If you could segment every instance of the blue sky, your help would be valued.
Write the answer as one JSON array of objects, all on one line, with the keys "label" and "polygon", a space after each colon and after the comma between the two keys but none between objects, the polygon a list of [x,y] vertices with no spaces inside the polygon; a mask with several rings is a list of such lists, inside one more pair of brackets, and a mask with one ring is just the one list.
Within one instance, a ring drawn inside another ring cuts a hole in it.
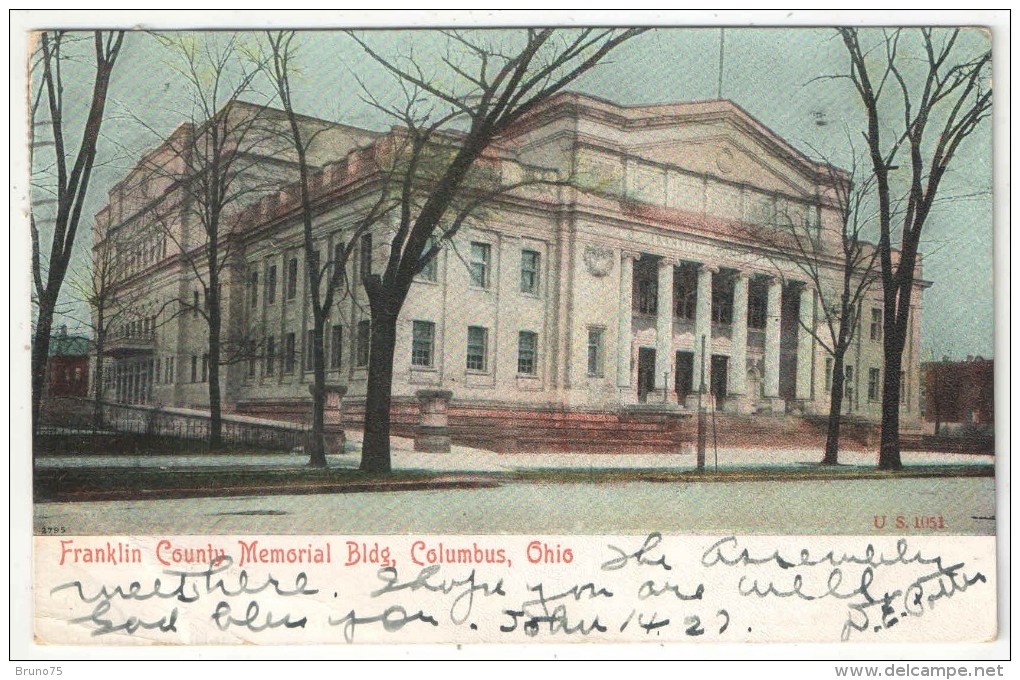
[{"label": "blue sky", "polygon": [[[844,48],[831,28],[726,28],[721,83],[723,97],[732,100],[811,157],[822,153],[843,165],[848,159],[844,125],[853,132],[862,129],[862,111],[846,80],[824,78],[848,70]],[[943,186],[943,199],[932,215],[923,239],[924,277],[934,283],[924,294],[922,344],[937,356],[993,355],[993,266],[991,124],[986,124],[965,144]],[[720,30],[716,28],[677,29],[657,28],[615,50],[609,61],[578,81],[572,88],[627,104],[716,98],[720,83]],[[106,124],[103,152],[114,155],[117,146],[136,151],[157,144],[156,137],[131,119],[136,116],[163,134],[183,121],[183,85],[168,66],[169,55],[149,36],[134,32],[127,39],[111,89],[113,118]],[[308,32],[301,36],[301,73],[296,85],[296,102],[302,113],[370,127],[388,126],[360,100],[356,74],[383,97],[393,85],[349,37],[339,33]],[[430,32],[386,31],[369,37],[397,54],[415,47],[423,63],[442,67],[433,57],[443,41]],[[105,203],[105,191],[126,172],[127,159],[115,161],[97,173],[89,201],[89,216]],[[988,48],[985,35],[976,29],[964,36],[970,49]],[[88,223],[83,222],[80,251],[88,245]]]}]

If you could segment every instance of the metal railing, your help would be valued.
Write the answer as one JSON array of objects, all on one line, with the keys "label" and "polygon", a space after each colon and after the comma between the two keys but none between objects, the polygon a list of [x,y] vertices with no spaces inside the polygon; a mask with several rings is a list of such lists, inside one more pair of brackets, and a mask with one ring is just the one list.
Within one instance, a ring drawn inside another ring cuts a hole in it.
[{"label": "metal railing", "polygon": [[[62,399],[64,407],[59,415],[53,414],[39,430],[39,435],[123,433],[156,438],[201,441],[209,439],[212,418],[207,413],[195,413],[187,409],[163,408],[152,406],[103,403],[101,422],[97,424],[93,417],[94,401],[86,399]],[[304,445],[307,428],[300,424],[277,424],[229,415],[223,415],[221,434],[224,445],[288,451]]]}]

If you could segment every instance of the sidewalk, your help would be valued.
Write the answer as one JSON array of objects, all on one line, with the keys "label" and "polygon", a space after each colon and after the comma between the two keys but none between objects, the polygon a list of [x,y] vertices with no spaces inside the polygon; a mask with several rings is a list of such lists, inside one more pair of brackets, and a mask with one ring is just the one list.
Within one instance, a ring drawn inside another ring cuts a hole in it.
[{"label": "sidewalk", "polygon": [[[392,466],[395,471],[425,471],[441,473],[514,473],[548,470],[609,470],[690,471],[696,469],[695,451],[689,447],[676,454],[651,453],[647,454],[525,453],[501,454],[492,451],[455,445],[445,454],[415,452],[410,438],[392,437]],[[289,454],[247,454],[243,456],[198,454],[141,456],[137,455],[49,455],[40,457],[36,463],[43,468],[125,467],[188,468],[226,467],[293,468],[305,466],[306,458],[304,452],[296,451]],[[804,466],[818,464],[822,452],[812,449],[776,448],[764,446],[760,448],[720,448],[717,452],[709,447],[706,453],[706,467],[709,471],[762,468],[777,469],[788,468],[802,470]],[[946,465],[959,466],[990,466],[995,464],[995,456],[922,452],[903,452],[902,459],[905,467]],[[363,433],[358,430],[347,430],[348,439],[344,454],[328,456],[328,467],[339,469],[358,469]],[[840,454],[840,467],[873,469],[877,462],[877,452],[846,451]]]}]

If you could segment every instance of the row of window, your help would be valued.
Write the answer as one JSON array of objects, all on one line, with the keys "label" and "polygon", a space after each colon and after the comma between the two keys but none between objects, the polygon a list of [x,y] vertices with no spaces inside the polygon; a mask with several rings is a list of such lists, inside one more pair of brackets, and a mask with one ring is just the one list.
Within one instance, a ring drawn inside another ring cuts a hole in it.
[{"label": "row of window", "polygon": [[[412,337],[411,366],[425,368],[433,367],[436,354],[435,324],[429,321],[413,320]],[[489,329],[481,326],[468,326],[465,359],[465,367],[467,371],[484,372],[489,371]],[[532,331],[520,331],[518,335],[517,348],[517,371],[519,375],[532,376],[537,375],[539,343],[538,334]],[[590,376],[601,378],[604,374],[604,343],[605,329],[601,327],[590,327],[588,331],[587,358],[587,371]]]},{"label": "row of window", "polygon": [[[674,313],[677,318],[694,321],[696,315],[697,293],[697,270],[682,268],[674,279]],[[734,293],[732,287],[725,286],[713,280],[711,295],[711,319],[713,323],[728,324],[733,323],[733,311]],[[637,279],[636,284],[636,298],[634,306],[639,314],[650,315],[657,315],[658,301],[658,282],[654,279]],[[749,329],[765,329],[767,314],[767,292],[752,287],[748,292],[748,304],[747,321]],[[883,314],[881,308],[871,308],[870,341],[881,342],[883,333]]]},{"label": "row of window", "polygon": [[159,238],[152,237],[131,246],[126,246],[117,250],[115,257],[115,271],[120,272],[125,276],[129,276],[143,269],[156,262],[166,258],[167,254],[167,238],[163,236]]},{"label": "row of window", "polygon": [[[274,335],[267,336],[261,352],[256,346],[250,349],[248,363],[248,377],[256,377],[258,358],[263,359],[263,376],[273,376],[279,367],[281,375],[293,374],[297,365],[297,337],[295,332],[282,334],[279,339]],[[343,366],[344,340],[344,328],[342,324],[334,324],[326,329],[326,338],[329,342],[324,348],[324,358],[327,370],[340,370]],[[370,323],[366,320],[357,323],[353,355],[353,360],[356,367],[362,368],[368,366],[370,335]],[[313,355],[314,337],[312,329],[305,332],[301,364],[303,371],[311,371],[313,367]]]},{"label": "row of window", "polygon": [[[697,270],[683,268],[674,280],[674,315],[681,320],[693,321],[696,317],[697,297]],[[734,292],[731,286],[726,286],[719,282],[713,281],[711,296],[711,319],[713,323],[726,324],[733,323]],[[634,308],[639,314],[655,316],[658,312],[658,280],[645,278],[636,280]],[[747,320],[749,328],[764,329],[767,315],[767,292],[753,288],[748,291],[748,312]]]},{"label": "row of window", "polygon": [[[471,242],[469,272],[471,285],[482,289],[491,287],[492,257],[492,246],[483,242]],[[537,296],[540,291],[541,257],[539,252],[525,248],[521,253],[520,292]],[[372,273],[372,234],[364,234],[359,245],[359,276],[361,280]],[[292,257],[287,261],[284,294],[287,300],[294,299],[297,294],[298,272],[299,265],[297,257]],[[277,292],[277,264],[269,264],[265,271],[264,292],[266,304],[275,304]],[[246,287],[246,295],[250,308],[255,309],[259,306],[259,272],[250,272]],[[419,274],[419,279],[436,282],[438,275],[437,258],[431,257]],[[325,266],[333,266],[343,260],[343,242],[337,242],[334,246],[334,258]],[[427,248],[431,248],[434,242],[430,242]],[[318,259],[316,250],[314,257]]]},{"label": "row of window", "polygon": [[[491,287],[491,245],[483,242],[470,242],[471,256],[469,269],[471,286],[486,289]],[[539,252],[529,249],[521,250],[519,288],[520,292],[532,295],[540,295],[541,257]]]},{"label": "row of window", "polygon": [[120,325],[118,336],[124,338],[144,338],[149,336],[155,331],[156,325],[156,316],[151,316],[140,319],[136,319]]},{"label": "row of window", "polygon": [[[159,356],[142,363],[141,370],[155,384],[172,384],[182,376],[177,375],[176,357],[171,355],[165,357]],[[209,355],[206,353],[202,355],[190,355],[190,383],[208,382],[209,374]]]},{"label": "row of window", "polygon": [[[867,395],[868,400],[874,402],[880,401],[882,389],[880,368],[875,367],[868,368]],[[844,394],[847,399],[852,400],[854,387],[854,367],[850,365],[845,365],[845,373]],[[829,356],[826,360],[825,377],[825,388],[828,393],[832,388],[833,359]],[[905,402],[907,395],[907,384],[905,372],[900,371],[900,400]]]}]

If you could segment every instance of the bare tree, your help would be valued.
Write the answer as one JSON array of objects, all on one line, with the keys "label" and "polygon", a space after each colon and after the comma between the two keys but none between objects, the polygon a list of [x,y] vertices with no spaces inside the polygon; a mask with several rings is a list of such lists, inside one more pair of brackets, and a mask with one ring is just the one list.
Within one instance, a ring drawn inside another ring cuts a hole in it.
[{"label": "bare tree", "polygon": [[[289,130],[288,138],[297,158],[300,216],[309,290],[312,322],[310,350],[313,374],[312,395],[312,428],[309,455],[309,466],[326,467],[325,443],[326,363],[324,342],[326,325],[331,315],[337,315],[336,304],[350,293],[350,281],[347,276],[347,263],[361,236],[397,206],[391,195],[392,182],[383,181],[377,195],[352,228],[345,233],[345,239],[321,256],[318,247],[322,234],[316,230],[317,211],[313,208],[311,181],[314,169],[308,158],[310,148],[323,127],[308,128],[295,111],[292,95],[292,67],[297,51],[294,31],[266,33],[271,55],[266,61],[269,74],[286,117]],[[392,172],[386,172],[387,180]]]},{"label": "bare tree", "polygon": [[109,347],[109,343],[137,313],[133,300],[125,295],[120,285],[125,273],[122,259],[118,254],[116,245],[108,236],[105,229],[98,229],[93,232],[93,244],[91,266],[83,272],[76,272],[69,281],[72,297],[85,304],[90,314],[80,319],[72,313],[66,314],[89,330],[92,337],[92,350],[95,354],[95,362],[92,370],[93,390],[93,426],[98,429],[103,425],[102,403],[105,398],[106,379],[105,360]]},{"label": "bare tree", "polygon": [[872,181],[871,175],[861,178],[854,161],[849,170],[844,171],[827,162],[825,182],[829,203],[838,215],[838,233],[832,234],[807,219],[792,219],[790,214],[777,213],[771,225],[747,225],[745,231],[775,265],[782,276],[784,264],[792,263],[814,290],[818,301],[819,323],[807,322],[798,315],[798,323],[832,358],[827,434],[822,464],[837,465],[845,381],[845,358],[859,327],[862,303],[876,281],[878,249],[864,239],[865,231],[872,221],[868,219],[866,204]]},{"label": "bare tree", "polygon": [[186,83],[190,111],[184,112],[189,120],[164,142],[167,154],[149,154],[143,168],[154,178],[168,182],[173,190],[149,210],[149,217],[178,251],[184,270],[195,283],[196,289],[176,300],[171,315],[190,313],[201,318],[208,331],[208,393],[210,413],[209,445],[216,448],[222,442],[222,404],[221,367],[248,357],[255,350],[247,339],[227,334],[224,328],[224,289],[231,284],[229,273],[238,263],[241,207],[287,181],[272,162],[276,149],[271,148],[277,135],[267,129],[264,104],[245,103],[244,97],[259,97],[254,84],[262,70],[238,34],[223,35],[156,34],[157,40],[177,58],[171,66]]},{"label": "bare tree", "polygon": [[[111,78],[123,41],[124,31],[93,32],[95,68],[84,122],[73,120],[79,113],[82,102],[71,98],[70,94],[78,91],[75,83],[66,82],[65,67],[76,56],[69,46],[77,37],[64,31],[39,33],[37,50],[33,56],[32,69],[30,165],[33,177],[33,198],[30,216],[32,244],[32,272],[37,312],[31,359],[33,427],[37,427],[41,401],[45,383],[53,317],[74,247],[81,215],[97,155],[97,146],[102,126]],[[40,231],[47,232],[51,229],[52,239],[48,253],[44,259]],[[76,152],[69,138],[80,132],[81,137]],[[39,210],[43,205],[54,205],[54,210]]]},{"label": "bare tree", "polygon": [[[884,304],[882,426],[878,466],[882,469],[900,469],[899,410],[902,355],[907,337],[909,311],[914,288],[919,242],[944,178],[961,145],[991,114],[990,49],[976,49],[969,38],[977,33],[930,28],[863,31],[855,28],[842,28],[838,30],[849,57],[849,78],[863,105],[866,121],[864,133],[875,180],[879,233],[878,245]],[[898,237],[898,251],[893,245]]]},{"label": "bare tree", "polygon": [[[400,214],[387,245],[389,250],[384,271],[363,276],[371,314],[370,358],[365,418],[365,433],[361,466],[364,471],[390,472],[390,413],[397,320],[415,276],[426,267],[451,228],[458,228],[469,217],[471,210],[451,212],[476,163],[492,143],[506,133],[515,122],[596,66],[619,45],[641,33],[642,29],[528,29],[517,31],[485,32],[446,32],[450,46],[439,62],[439,73],[429,72],[416,58],[390,58],[358,33],[348,32],[367,54],[412,93],[404,117],[407,138]],[[418,179],[421,173],[430,176],[427,188]],[[456,134],[442,134],[447,128],[456,130]],[[422,191],[422,201],[410,200]]]}]

